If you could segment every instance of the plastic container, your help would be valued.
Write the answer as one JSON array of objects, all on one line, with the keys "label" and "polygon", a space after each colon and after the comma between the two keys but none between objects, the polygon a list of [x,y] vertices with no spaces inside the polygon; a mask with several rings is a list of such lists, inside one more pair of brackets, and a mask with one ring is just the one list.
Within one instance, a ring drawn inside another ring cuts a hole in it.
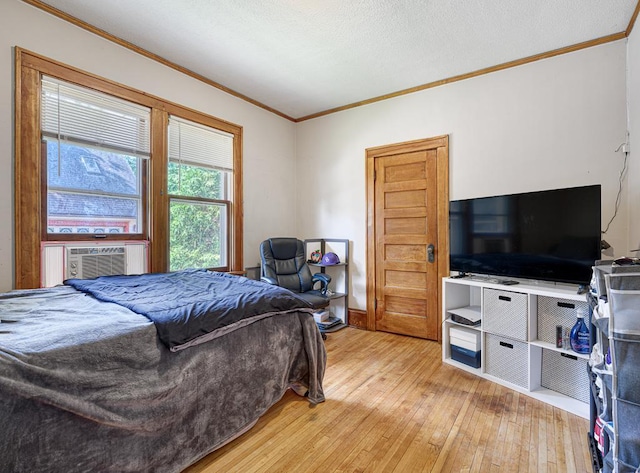
[{"label": "plastic container", "polygon": [[461,327],[451,326],[449,330],[450,344],[475,352],[480,351],[480,331],[476,330],[471,330]]},{"label": "plastic container", "polygon": [[577,320],[570,333],[570,341],[571,347],[576,353],[585,354],[590,354],[590,345],[589,343],[590,339],[589,330],[584,320],[586,313],[586,309],[580,308],[577,313]]},{"label": "plastic container", "polygon": [[469,366],[473,368],[480,368],[481,364],[481,351],[474,351],[454,345],[451,345],[451,358],[454,360]]}]

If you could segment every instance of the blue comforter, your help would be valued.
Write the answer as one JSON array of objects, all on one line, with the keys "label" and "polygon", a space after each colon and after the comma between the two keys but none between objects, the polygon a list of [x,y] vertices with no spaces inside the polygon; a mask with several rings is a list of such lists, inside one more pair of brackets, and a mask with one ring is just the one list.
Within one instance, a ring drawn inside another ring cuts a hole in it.
[{"label": "blue comforter", "polygon": [[173,351],[207,341],[231,330],[276,313],[298,310],[311,311],[308,303],[287,289],[236,276],[204,270],[186,270],[170,273],[159,273],[130,276],[105,276],[87,280],[69,279],[65,283],[102,301],[116,303],[147,317],[155,324],[160,340]]}]

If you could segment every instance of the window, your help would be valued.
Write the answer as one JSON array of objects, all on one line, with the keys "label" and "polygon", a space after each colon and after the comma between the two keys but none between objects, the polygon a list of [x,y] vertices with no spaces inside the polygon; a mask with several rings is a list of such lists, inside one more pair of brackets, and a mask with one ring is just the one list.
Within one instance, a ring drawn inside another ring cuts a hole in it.
[{"label": "window", "polygon": [[231,203],[231,186],[233,171],[233,135],[171,115],[169,122],[168,192],[170,197],[170,271],[193,267],[204,267],[222,269],[228,269],[228,247],[227,243],[229,215]]},{"label": "window", "polygon": [[150,271],[161,272],[184,267],[202,267],[233,270],[242,270],[242,131],[241,127],[131,88],[86,73],[16,47],[15,143],[15,288],[38,288],[41,280],[41,242],[48,240],[93,241],[97,238],[118,239],[148,239]]},{"label": "window", "polygon": [[41,130],[43,147],[46,151],[46,196],[46,208],[46,239],[67,239],[68,235],[83,233],[119,235],[146,234],[142,182],[142,162],[150,156],[150,109],[127,101],[45,76],[41,82]]}]

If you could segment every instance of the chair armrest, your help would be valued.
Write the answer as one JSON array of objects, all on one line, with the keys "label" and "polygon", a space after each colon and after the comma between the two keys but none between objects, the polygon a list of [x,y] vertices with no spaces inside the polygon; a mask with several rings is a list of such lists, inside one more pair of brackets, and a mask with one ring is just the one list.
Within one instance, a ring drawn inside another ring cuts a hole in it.
[{"label": "chair armrest", "polygon": [[320,282],[321,286],[321,292],[322,296],[327,294],[328,285],[331,280],[331,278],[328,274],[324,273],[317,273],[312,276],[312,285],[315,285],[316,282]]},{"label": "chair armrest", "polygon": [[273,278],[268,277],[264,276],[261,276],[260,280],[269,284],[276,285],[278,285],[278,281]]}]

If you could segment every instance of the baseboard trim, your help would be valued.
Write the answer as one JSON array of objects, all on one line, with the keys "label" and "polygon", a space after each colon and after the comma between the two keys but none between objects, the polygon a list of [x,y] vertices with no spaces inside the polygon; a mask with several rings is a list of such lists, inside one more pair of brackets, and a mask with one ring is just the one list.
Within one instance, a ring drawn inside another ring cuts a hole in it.
[{"label": "baseboard trim", "polygon": [[366,311],[361,310],[357,309],[353,309],[349,308],[348,311],[348,325],[357,328],[367,330],[367,315]]}]

